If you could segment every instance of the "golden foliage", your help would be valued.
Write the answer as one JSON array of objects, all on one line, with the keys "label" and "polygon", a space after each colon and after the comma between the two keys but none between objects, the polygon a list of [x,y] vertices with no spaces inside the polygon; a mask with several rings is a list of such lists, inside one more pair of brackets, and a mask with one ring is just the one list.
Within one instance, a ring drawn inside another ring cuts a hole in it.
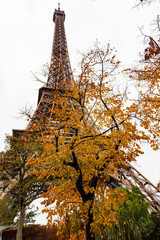
[{"label": "golden foliage", "polygon": [[[136,86],[138,90],[138,98],[135,102],[131,107],[134,109],[136,109],[136,113],[135,117],[139,119],[140,121],[140,126],[146,130],[149,137],[149,141],[151,145],[151,146],[154,150],[158,150],[160,135],[160,128],[159,124],[160,118],[160,85],[159,81],[160,77],[160,58],[158,50],[156,51],[158,52],[154,52],[154,56],[152,53],[150,56],[150,60],[143,65],[139,68],[135,70],[132,71],[132,75],[129,76],[133,79],[136,79]],[[153,41],[154,40],[150,39],[150,47],[153,47]]]}]

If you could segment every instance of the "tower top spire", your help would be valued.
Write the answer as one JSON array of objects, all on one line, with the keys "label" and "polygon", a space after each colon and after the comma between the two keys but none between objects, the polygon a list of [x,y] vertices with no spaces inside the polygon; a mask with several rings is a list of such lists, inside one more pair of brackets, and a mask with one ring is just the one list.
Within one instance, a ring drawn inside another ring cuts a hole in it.
[{"label": "tower top spire", "polygon": [[58,9],[60,12],[60,3],[58,3]]},{"label": "tower top spire", "polygon": [[63,89],[65,85],[66,87],[68,81],[69,83],[72,79],[72,72],[69,57],[65,32],[64,22],[65,20],[65,12],[61,10],[60,9],[60,3],[58,3],[58,11],[56,8],[53,16],[53,20],[55,24],[54,36],[53,43],[50,66],[48,79],[47,82],[47,87],[58,88]]}]

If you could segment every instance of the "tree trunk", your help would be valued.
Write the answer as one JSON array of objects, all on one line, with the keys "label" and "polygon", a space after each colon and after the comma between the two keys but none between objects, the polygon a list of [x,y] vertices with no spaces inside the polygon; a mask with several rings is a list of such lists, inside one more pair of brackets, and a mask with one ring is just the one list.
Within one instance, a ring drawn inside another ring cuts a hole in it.
[{"label": "tree trunk", "polygon": [[24,201],[21,202],[20,211],[20,215],[17,228],[16,240],[22,240],[23,238],[23,228],[25,216],[25,208]]},{"label": "tree trunk", "polygon": [[95,236],[92,232],[91,234],[91,223],[93,223],[93,213],[90,212],[90,211],[92,207],[92,203],[88,211],[88,221],[86,225],[86,240],[95,240]]}]

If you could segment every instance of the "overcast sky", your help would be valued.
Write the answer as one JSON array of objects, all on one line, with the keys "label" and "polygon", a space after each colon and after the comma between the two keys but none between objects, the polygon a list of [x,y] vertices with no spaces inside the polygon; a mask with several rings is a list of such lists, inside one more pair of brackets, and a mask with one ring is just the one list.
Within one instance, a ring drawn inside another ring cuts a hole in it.
[{"label": "overcast sky", "polygon": [[[53,13],[59,2],[61,3],[61,10],[64,10],[66,14],[65,26],[69,52],[72,68],[73,70],[77,65],[80,58],[78,53],[88,49],[97,41],[104,45],[110,42],[118,51],[117,55],[124,67],[130,65],[135,65],[139,58],[139,52],[143,52],[144,48],[143,39],[138,28],[144,25],[144,32],[149,35],[153,28],[150,24],[159,13],[159,6],[155,4],[141,8],[133,8],[136,0],[44,0],[6,0],[0,2],[0,111],[1,115],[0,120],[0,150],[4,150],[4,142],[5,134],[12,134],[12,129],[24,129],[28,123],[23,120],[18,118],[19,109],[26,106],[31,106],[35,109],[37,102],[39,85],[35,82],[31,72],[40,72],[43,64],[50,62],[54,28],[53,17]],[[160,180],[160,151],[155,152],[148,150],[148,146],[145,146],[146,153],[138,159],[136,167],[151,181],[155,184]]]}]

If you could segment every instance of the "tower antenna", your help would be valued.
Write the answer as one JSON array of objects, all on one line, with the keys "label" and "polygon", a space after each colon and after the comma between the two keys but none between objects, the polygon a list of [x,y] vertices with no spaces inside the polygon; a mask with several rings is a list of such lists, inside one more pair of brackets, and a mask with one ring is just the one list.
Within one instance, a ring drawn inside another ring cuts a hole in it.
[{"label": "tower antenna", "polygon": [[58,3],[58,10],[60,10],[60,3]]}]

